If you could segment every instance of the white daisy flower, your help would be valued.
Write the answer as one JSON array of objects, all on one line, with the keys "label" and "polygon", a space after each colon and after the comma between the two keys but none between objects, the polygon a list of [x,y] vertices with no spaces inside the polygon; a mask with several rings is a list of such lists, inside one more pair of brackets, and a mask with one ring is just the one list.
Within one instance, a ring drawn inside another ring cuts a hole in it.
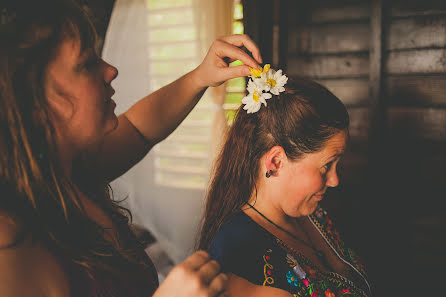
[{"label": "white daisy flower", "polygon": [[273,96],[269,93],[264,93],[263,91],[265,87],[263,80],[259,80],[253,81],[254,80],[249,80],[247,89],[249,94],[242,99],[242,104],[246,105],[242,108],[248,112],[246,113],[253,113],[257,112],[260,108],[262,103],[266,106],[267,105],[266,100],[271,98]]},{"label": "white daisy flower", "polygon": [[273,69],[269,69],[268,71],[261,74],[261,78],[262,78],[267,81],[266,82],[268,86],[266,91],[268,91],[275,95],[279,95],[279,93],[285,91],[284,85],[285,85],[288,79],[288,77],[287,76],[282,74],[282,70],[274,71]]}]

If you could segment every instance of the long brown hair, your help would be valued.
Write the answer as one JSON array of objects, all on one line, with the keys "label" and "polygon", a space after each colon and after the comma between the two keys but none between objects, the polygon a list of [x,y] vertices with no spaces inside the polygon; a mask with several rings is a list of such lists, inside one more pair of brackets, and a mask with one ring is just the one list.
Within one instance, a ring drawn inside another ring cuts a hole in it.
[{"label": "long brown hair", "polygon": [[349,117],[346,109],[339,99],[325,88],[315,82],[302,78],[287,82],[285,91],[267,101],[267,107],[262,106],[257,113],[249,114],[240,107],[237,113],[232,126],[227,133],[227,139],[217,160],[206,199],[206,204],[198,246],[201,249],[208,249],[214,237],[226,219],[236,212],[248,201],[254,191],[259,172],[259,160],[266,152],[274,146],[282,146],[288,158],[297,160],[307,153],[316,152],[322,148],[327,140],[339,131],[348,129]]},{"label": "long brown hair", "polygon": [[[0,33],[0,125],[0,194],[0,210],[15,220],[20,230],[17,240],[12,245],[20,244],[20,239],[28,237],[43,243],[56,254],[84,267],[91,272],[101,271],[124,276],[130,271],[137,272],[144,268],[137,256],[137,248],[140,244],[128,229],[128,222],[132,215],[125,215],[125,209],[112,199],[107,181],[88,173],[88,165],[81,162],[77,169],[81,173],[69,180],[63,173],[58,161],[57,147],[55,143],[55,130],[50,119],[50,110],[45,95],[44,89],[45,70],[63,41],[69,39],[80,39],[82,51],[95,49],[96,33],[89,19],[82,10],[73,0],[43,1],[27,1],[25,8],[15,7],[15,17]],[[77,186],[111,216],[117,228],[118,242],[114,244],[105,239],[105,229],[88,217],[75,190]]]}]

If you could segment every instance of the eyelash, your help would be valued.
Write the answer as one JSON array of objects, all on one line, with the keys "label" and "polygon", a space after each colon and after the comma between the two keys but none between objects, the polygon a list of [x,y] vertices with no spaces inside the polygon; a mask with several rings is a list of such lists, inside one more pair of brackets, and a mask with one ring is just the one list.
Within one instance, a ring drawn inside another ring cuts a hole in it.
[{"label": "eyelash", "polygon": [[329,171],[333,163],[334,162],[330,162],[326,164],[322,167],[327,171]]}]

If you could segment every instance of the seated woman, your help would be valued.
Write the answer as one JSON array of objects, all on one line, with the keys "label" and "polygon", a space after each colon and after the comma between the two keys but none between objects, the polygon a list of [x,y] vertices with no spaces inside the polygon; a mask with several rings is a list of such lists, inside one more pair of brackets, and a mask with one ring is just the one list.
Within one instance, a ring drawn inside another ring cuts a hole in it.
[{"label": "seated woman", "polygon": [[246,105],[239,108],[217,163],[208,194],[199,247],[210,251],[211,256],[221,264],[224,271],[230,274],[228,289],[231,296],[320,296],[328,297],[343,296],[371,296],[370,289],[363,267],[353,251],[345,247],[326,212],[318,206],[328,187],[336,187],[338,183],[336,167],[345,149],[348,136],[349,117],[346,109],[339,99],[321,85],[305,79],[298,79],[287,83],[287,77],[279,71],[275,72],[266,65],[262,73],[253,73],[248,85],[249,94],[241,101]]}]

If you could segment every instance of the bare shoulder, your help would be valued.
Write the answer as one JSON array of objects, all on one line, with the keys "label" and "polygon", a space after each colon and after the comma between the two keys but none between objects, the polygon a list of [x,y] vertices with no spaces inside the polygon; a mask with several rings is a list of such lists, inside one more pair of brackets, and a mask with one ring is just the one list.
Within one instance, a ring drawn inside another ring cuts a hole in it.
[{"label": "bare shoulder", "polygon": [[13,246],[20,238],[21,236],[21,229],[15,220],[9,215],[4,212],[5,211],[0,210],[0,251],[3,249]]},{"label": "bare shoulder", "polygon": [[65,276],[63,269],[54,256],[42,245],[30,239],[30,236],[23,236],[22,228],[10,217],[0,212],[0,297],[14,297],[19,296],[28,297],[39,297],[70,296],[68,282]]},{"label": "bare shoulder", "polygon": [[243,278],[233,274],[230,274],[228,284],[227,290],[230,296],[239,297],[271,297],[293,297],[289,292],[277,288],[258,285],[254,284]]}]

